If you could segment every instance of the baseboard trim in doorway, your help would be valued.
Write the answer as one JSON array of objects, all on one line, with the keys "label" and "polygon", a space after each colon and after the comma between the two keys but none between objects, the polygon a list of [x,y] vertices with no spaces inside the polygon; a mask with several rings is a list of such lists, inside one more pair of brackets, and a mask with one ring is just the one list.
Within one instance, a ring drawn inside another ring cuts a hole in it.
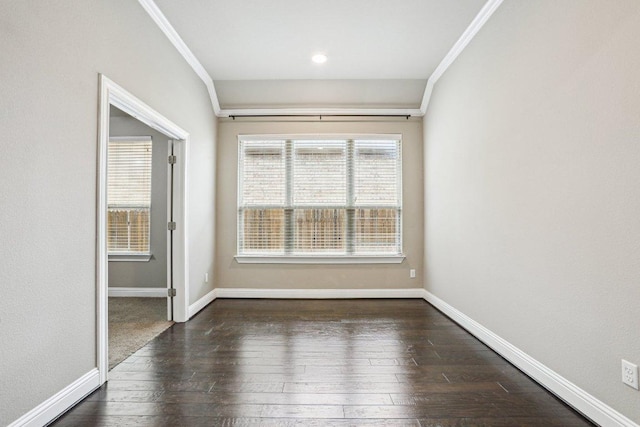
[{"label": "baseboard trim in doorway", "polygon": [[549,368],[501,337],[434,295],[423,289],[425,300],[518,368],[544,387],[581,413],[603,427],[640,427],[636,423]]},{"label": "baseboard trim in doorway", "polygon": [[217,295],[216,289],[214,289],[201,298],[193,304],[188,307],[188,320],[204,308],[210,303],[216,299]]},{"label": "baseboard trim in doorway", "polygon": [[216,298],[249,298],[272,299],[355,299],[378,298],[424,298],[424,289],[420,288],[390,289],[267,289],[245,288],[216,288]]},{"label": "baseboard trim in doorway", "polygon": [[108,296],[111,297],[167,297],[167,288],[162,287],[156,288],[142,288],[120,287],[108,287]]},{"label": "baseboard trim in doorway", "polygon": [[96,367],[54,395],[18,419],[7,427],[40,427],[48,424],[57,418],[78,402],[95,390],[100,386],[98,369]]}]

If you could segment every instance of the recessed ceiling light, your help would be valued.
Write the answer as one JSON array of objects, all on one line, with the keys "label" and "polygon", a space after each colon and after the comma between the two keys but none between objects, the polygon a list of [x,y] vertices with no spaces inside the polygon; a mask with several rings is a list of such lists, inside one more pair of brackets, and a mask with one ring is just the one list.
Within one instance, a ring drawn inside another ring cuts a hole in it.
[{"label": "recessed ceiling light", "polygon": [[312,56],[312,60],[313,62],[318,64],[322,64],[326,62],[328,58],[327,58],[326,54],[320,53],[318,53]]}]

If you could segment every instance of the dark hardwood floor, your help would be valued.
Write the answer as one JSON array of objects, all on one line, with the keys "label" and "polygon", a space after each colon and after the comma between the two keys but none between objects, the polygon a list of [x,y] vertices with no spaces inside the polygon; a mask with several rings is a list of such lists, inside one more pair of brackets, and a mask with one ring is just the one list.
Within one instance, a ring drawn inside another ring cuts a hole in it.
[{"label": "dark hardwood floor", "polygon": [[55,422],[55,426],[440,426],[587,426],[591,424],[425,302],[420,300],[216,300],[188,323],[174,325],[111,371],[109,382]]}]

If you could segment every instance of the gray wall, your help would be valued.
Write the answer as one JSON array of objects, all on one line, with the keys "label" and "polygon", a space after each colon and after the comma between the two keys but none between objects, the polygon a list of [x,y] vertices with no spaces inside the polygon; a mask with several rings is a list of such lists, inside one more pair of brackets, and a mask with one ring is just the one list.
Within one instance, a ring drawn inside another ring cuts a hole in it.
[{"label": "gray wall", "polygon": [[148,262],[110,261],[108,265],[109,287],[142,287],[163,288],[167,286],[167,180],[168,166],[167,162],[169,137],[158,132],[130,116],[111,116],[109,133],[111,137],[118,136],[152,136],[152,171],[150,225],[150,245],[152,257]]},{"label": "gray wall", "polygon": [[136,1],[126,0],[93,1],[73,0],[52,4],[33,0],[0,2],[0,127],[2,131],[0,165],[0,282],[3,294],[0,302],[0,425],[6,425],[38,405],[92,369],[96,366],[96,262],[95,258],[98,101],[98,74],[103,73],[191,134],[188,163],[190,276],[192,302],[212,288],[212,283],[204,284],[201,279],[206,271],[213,272],[214,247],[215,143],[216,125],[205,86]]},{"label": "gray wall", "polygon": [[640,48],[640,3],[636,0],[538,0],[514,0],[505,2],[437,84],[425,119],[426,230],[426,289],[634,421],[640,422],[640,393],[621,383],[621,358],[640,365],[640,220]]},{"label": "gray wall", "polygon": [[[321,122],[314,120],[294,120],[290,121],[274,120],[224,119],[219,122],[218,149],[217,232],[216,287],[245,288],[305,288],[309,289],[372,288],[413,288],[422,286],[423,236],[423,212],[422,125],[420,120],[395,119],[376,121],[332,121],[324,118]],[[238,134],[281,134],[285,133],[395,133],[403,135],[403,247],[406,258],[402,264],[344,265],[238,264],[234,258],[236,251]],[[409,279],[409,272],[412,268],[418,270],[416,279]]]}]

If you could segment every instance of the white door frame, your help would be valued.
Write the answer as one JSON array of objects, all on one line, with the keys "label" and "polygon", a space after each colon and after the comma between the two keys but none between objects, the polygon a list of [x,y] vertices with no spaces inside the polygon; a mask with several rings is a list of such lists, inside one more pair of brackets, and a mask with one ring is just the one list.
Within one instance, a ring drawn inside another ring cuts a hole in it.
[{"label": "white door frame", "polygon": [[107,152],[109,133],[110,105],[114,106],[149,126],[174,139],[174,154],[177,158],[174,166],[173,213],[176,228],[173,232],[173,283],[176,293],[173,303],[173,315],[176,322],[184,322],[188,320],[188,303],[189,299],[188,278],[188,248],[186,243],[187,229],[187,153],[189,134],[101,73],[99,80],[100,85],[98,143],[97,224],[96,270],[97,282],[96,300],[97,308],[97,341],[97,366],[100,377],[100,385],[108,380],[108,258],[107,247]]}]

